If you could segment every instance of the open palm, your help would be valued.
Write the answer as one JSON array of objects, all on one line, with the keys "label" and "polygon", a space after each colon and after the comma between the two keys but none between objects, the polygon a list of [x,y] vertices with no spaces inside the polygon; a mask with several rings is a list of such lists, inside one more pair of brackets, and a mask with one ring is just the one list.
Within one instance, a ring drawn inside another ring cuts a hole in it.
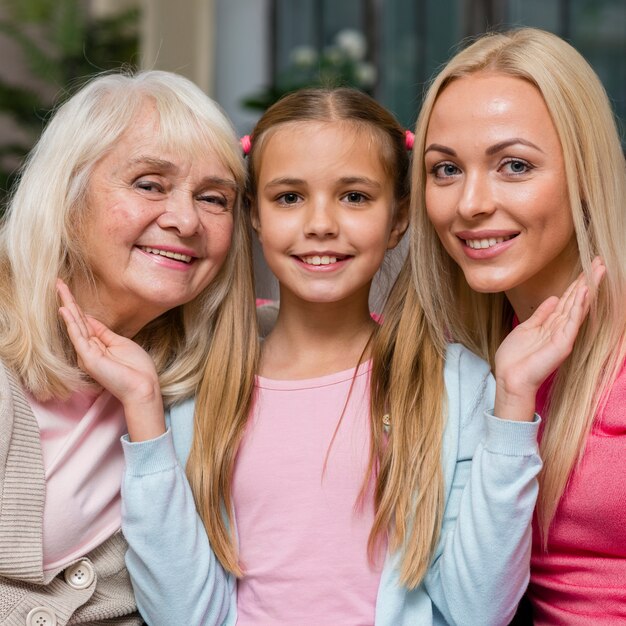
[{"label": "open palm", "polygon": [[[496,398],[496,406],[503,400],[503,395],[507,394],[513,397],[529,399],[527,404],[534,403],[535,394],[542,383],[570,354],[580,328],[589,310],[590,303],[589,288],[583,275],[574,281],[560,298],[552,297],[543,302],[529,319],[512,330],[499,347],[495,356],[495,373],[501,398]],[[592,277],[594,288],[598,286],[604,274],[604,266],[599,260],[595,260],[592,269]]]},{"label": "open palm", "polygon": [[65,323],[69,337],[77,353],[80,367],[102,386],[119,399],[122,405],[154,400],[155,390],[160,399],[158,377],[152,359],[139,345],[130,339],[116,334],[99,321],[85,314],[75,301],[67,285],[59,280],[57,288],[62,304],[59,312]]}]

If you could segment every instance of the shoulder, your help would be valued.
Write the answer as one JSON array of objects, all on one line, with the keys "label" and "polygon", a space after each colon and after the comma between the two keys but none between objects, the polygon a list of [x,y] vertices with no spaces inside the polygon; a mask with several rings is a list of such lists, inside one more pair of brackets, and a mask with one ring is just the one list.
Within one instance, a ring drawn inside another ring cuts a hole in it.
[{"label": "shoulder", "polygon": [[176,454],[181,464],[185,465],[190,452],[193,439],[194,429],[195,398],[190,398],[170,407],[166,414],[166,423],[171,430]]}]

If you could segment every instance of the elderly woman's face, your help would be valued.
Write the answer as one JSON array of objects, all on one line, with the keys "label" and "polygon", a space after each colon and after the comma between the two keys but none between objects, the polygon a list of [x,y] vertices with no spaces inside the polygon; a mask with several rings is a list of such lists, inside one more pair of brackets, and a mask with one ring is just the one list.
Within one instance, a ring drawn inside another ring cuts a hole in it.
[{"label": "elderly woman's face", "polygon": [[132,337],[148,322],[170,309],[190,301],[203,291],[224,263],[232,237],[234,205],[237,191],[234,177],[209,148],[201,157],[195,159],[164,151],[159,142],[158,113],[152,104],[147,103],[141,113],[112,149],[94,166],[88,190],[84,248],[95,282],[95,292],[87,280],[74,281],[73,288],[78,301],[88,312],[105,322],[118,333]]}]

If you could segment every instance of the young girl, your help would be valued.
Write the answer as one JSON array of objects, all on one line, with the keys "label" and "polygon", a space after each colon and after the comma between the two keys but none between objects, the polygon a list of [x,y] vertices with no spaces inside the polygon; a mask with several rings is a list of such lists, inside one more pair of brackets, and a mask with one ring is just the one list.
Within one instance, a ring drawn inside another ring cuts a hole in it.
[{"label": "young girl", "polygon": [[[545,419],[540,448],[545,461],[534,528],[529,594],[536,624],[611,625],[626,622],[626,510],[624,504],[626,481],[624,439],[626,428],[626,212],[626,168],[610,103],[597,76],[577,51],[556,36],[533,28],[483,37],[451,60],[430,87],[417,126],[414,160],[411,251],[414,284],[423,299],[430,322],[491,361],[498,346],[514,325],[527,319],[545,297],[562,295],[571,277],[583,270],[587,276],[601,269],[594,257],[599,254],[606,266],[606,279],[594,304],[594,313],[582,328],[571,355],[541,389],[537,397],[537,410]],[[437,289],[423,288],[437,280]]]},{"label": "young girl", "polygon": [[[381,328],[371,320],[368,301],[372,279],[405,230],[408,162],[404,132],[390,114],[363,93],[344,89],[303,91],[288,96],[267,111],[255,128],[249,160],[251,212],[268,264],[279,280],[281,305],[276,325],[263,344],[253,398],[241,398],[238,407],[215,397],[212,387],[223,371],[206,371],[195,402],[196,434],[192,437],[194,408],[188,403],[172,410],[167,433],[150,441],[151,424],[127,413],[132,443],[125,442],[126,459],[124,531],[131,546],[127,558],[142,615],[152,624],[483,624],[506,624],[527,584],[530,526],[540,462],[535,449],[538,420],[534,418],[534,395],[539,384],[566,356],[587,308],[587,288],[580,279],[560,301],[548,301],[529,322],[520,325],[498,352],[499,382],[495,404],[496,418],[484,412],[493,406],[494,385],[486,364],[459,346],[436,346],[428,328],[413,326],[411,342],[420,344],[422,361],[406,364],[411,378],[410,402],[398,405],[396,392],[375,395],[375,410],[369,411],[370,342]],[[63,317],[85,369],[113,392],[133,397],[156,380],[142,352],[81,313],[64,291]],[[162,409],[155,397],[147,408],[162,421]],[[396,370],[391,370],[390,389],[394,389]],[[187,481],[181,468],[189,460]]]}]

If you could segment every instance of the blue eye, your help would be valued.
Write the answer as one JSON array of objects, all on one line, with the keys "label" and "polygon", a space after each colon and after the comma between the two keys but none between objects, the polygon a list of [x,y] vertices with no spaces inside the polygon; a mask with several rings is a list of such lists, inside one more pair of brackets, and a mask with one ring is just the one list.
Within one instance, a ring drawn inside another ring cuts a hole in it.
[{"label": "blue eye", "polygon": [[529,162],[519,159],[508,159],[502,164],[501,168],[508,168],[508,172],[511,174],[516,175],[524,174],[528,172],[533,168]]},{"label": "blue eye", "polygon": [[438,178],[447,178],[458,175],[460,171],[458,167],[452,163],[448,162],[436,164],[430,172]]}]

